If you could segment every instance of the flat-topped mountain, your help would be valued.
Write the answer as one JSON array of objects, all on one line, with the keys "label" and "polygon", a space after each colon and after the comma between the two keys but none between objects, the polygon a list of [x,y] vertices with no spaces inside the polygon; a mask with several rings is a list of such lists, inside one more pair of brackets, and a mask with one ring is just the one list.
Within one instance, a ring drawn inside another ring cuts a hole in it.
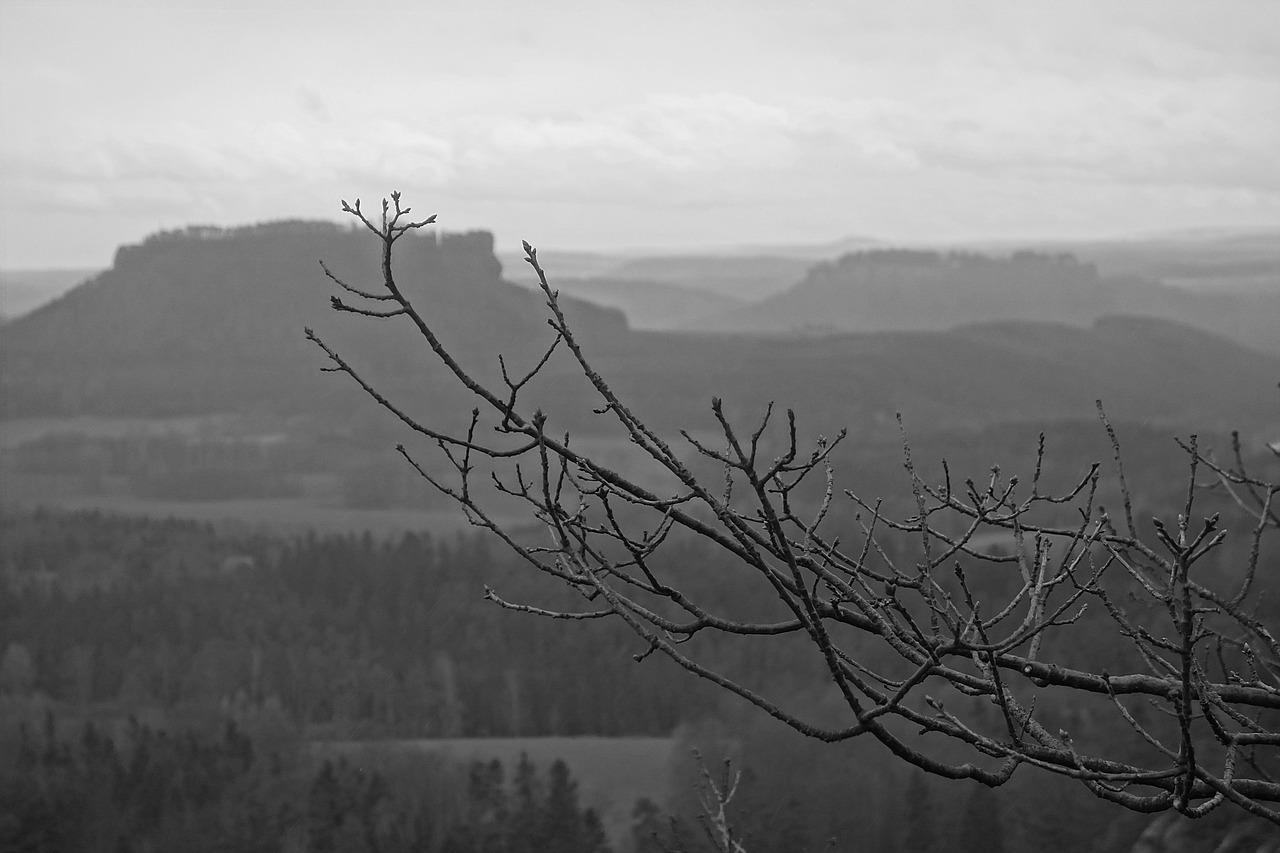
[{"label": "flat-topped mountain", "polygon": [[742,308],[696,323],[699,329],[763,332],[941,330],[968,323],[1020,320],[1088,326],[1101,316],[1123,314],[1170,319],[1224,334],[1252,346],[1280,353],[1280,293],[1197,293],[1136,276],[1102,276],[1095,265],[1078,261],[1073,255],[1021,251],[1004,258],[972,253],[911,250],[871,250],[815,265],[795,287]]},{"label": "flat-topped mountain", "polygon": [[[379,292],[380,244],[367,233],[330,223],[293,221],[231,229],[193,228],[154,235],[141,244],[120,248],[110,269],[0,330],[1,387],[6,416],[90,413],[156,415],[232,411],[311,409],[334,394],[338,384],[317,374],[324,357],[302,334],[309,325],[353,360],[395,380],[417,379],[429,385],[437,373],[406,323],[338,315],[329,308],[329,297],[340,290],[322,274],[319,260],[352,285]],[[502,280],[490,233],[411,234],[396,244],[396,268],[399,285],[425,309],[441,338],[462,355],[496,365],[495,349],[521,356],[550,341],[538,295]],[[595,331],[613,335],[626,330],[622,314],[569,299],[570,309],[589,339]]]}]

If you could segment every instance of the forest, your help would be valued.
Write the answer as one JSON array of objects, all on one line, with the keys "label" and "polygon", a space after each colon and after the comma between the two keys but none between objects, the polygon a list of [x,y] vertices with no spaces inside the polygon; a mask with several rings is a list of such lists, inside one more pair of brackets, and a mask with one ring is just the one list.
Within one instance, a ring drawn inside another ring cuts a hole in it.
[{"label": "forest", "polygon": [[[313,850],[503,850],[702,849],[691,748],[701,749],[708,767],[729,756],[744,776],[733,809],[739,830],[758,850],[920,850],[994,850],[1052,843],[1055,849],[1128,850],[1151,821],[1092,801],[1064,780],[1031,779],[993,793],[977,785],[953,792],[868,745],[824,746],[785,732],[657,656],[634,660],[642,650],[628,630],[603,622],[561,624],[501,611],[486,599],[486,589],[552,607],[565,605],[567,593],[548,588],[485,535],[326,536],[231,532],[203,524],[41,510],[5,513],[1,521],[0,693],[5,849],[158,849]],[[586,736],[675,736],[682,752],[664,800],[631,803],[631,827],[606,843],[598,817],[579,804],[568,768],[418,760],[365,771],[317,744],[354,740],[393,742],[452,737]],[[835,703],[820,666],[785,637],[764,644],[712,643],[707,652],[728,672],[753,684],[777,686],[811,710]],[[739,601],[716,552],[692,540],[683,545],[686,587],[726,605],[767,610],[766,604]],[[1088,731],[1093,712],[1087,703],[1053,710],[1061,723],[1105,743],[1107,731]],[[513,838],[543,838],[548,847],[516,847]],[[1221,818],[1198,822],[1195,832],[1220,830]]]},{"label": "forest", "polygon": [[229,721],[221,733],[154,729],[131,716],[119,738],[106,734],[91,720],[77,733],[63,734],[50,709],[37,734],[23,721],[15,737],[4,737],[5,769],[0,772],[0,846],[12,851],[141,851],[154,849],[204,851],[447,851],[457,853],[504,850],[522,853],[607,853],[610,848],[596,812],[579,804],[577,786],[563,761],[554,762],[544,775],[523,755],[508,785],[501,762],[473,762],[469,767],[433,766],[400,773],[354,767],[343,760],[308,761],[296,745],[247,736]]}]

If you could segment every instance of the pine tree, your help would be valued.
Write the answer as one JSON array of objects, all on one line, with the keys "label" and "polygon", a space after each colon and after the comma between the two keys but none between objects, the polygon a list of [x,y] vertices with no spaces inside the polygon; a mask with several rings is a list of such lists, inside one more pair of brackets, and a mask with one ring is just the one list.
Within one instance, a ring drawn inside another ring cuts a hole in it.
[{"label": "pine tree", "polygon": [[543,797],[542,787],[535,768],[526,753],[522,753],[513,781],[514,792],[514,802],[509,824],[509,853],[533,853],[537,848]]},{"label": "pine tree", "polygon": [[576,782],[572,780],[567,766],[563,760],[558,759],[550,768],[548,791],[543,814],[542,830],[539,834],[544,846],[538,848],[537,853],[555,853],[581,850],[582,845],[583,827]]},{"label": "pine tree", "polygon": [[340,795],[339,788],[332,763],[326,760],[313,783],[308,798],[307,822],[308,830],[307,853],[337,853],[335,833],[341,819]]}]

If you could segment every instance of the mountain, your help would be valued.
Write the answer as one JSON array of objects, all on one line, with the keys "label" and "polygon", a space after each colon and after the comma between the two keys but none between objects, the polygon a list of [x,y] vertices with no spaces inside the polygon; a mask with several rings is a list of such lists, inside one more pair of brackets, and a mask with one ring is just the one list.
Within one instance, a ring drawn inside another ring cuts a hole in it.
[{"label": "mountain", "polygon": [[[340,290],[326,279],[317,261],[324,260],[335,274],[364,289],[378,290],[379,244],[369,234],[330,223],[293,221],[231,229],[195,228],[158,234],[118,251],[112,267],[59,298],[0,329],[0,394],[7,417],[82,413],[150,415],[257,411],[282,412],[341,409],[339,384],[318,373],[325,356],[302,335],[309,325],[363,368],[394,383],[392,388],[451,387],[407,324],[341,316],[329,308],[329,297]],[[397,243],[396,264],[399,282],[429,316],[444,342],[492,375],[498,372],[494,350],[501,346],[513,357],[526,358],[550,341],[538,295],[502,280],[490,233],[412,234]],[[587,336],[625,331],[623,315],[568,299],[567,309]]]},{"label": "mountain", "polygon": [[[379,321],[332,312],[328,298],[339,290],[321,274],[318,259],[353,285],[376,290],[379,244],[366,233],[327,223],[283,222],[235,229],[196,228],[159,234],[118,251],[112,268],[0,330],[0,398],[5,418],[84,414],[148,417],[219,413],[304,415],[336,428],[376,417],[376,406],[348,381],[319,372],[326,359],[301,333],[310,325],[392,398],[437,424],[464,421],[475,400],[448,377],[404,318]],[[1174,322],[1127,317],[1087,319],[1095,307],[1066,286],[1097,278],[1085,266],[1065,260],[1014,259],[1006,266],[1061,267],[1043,291],[1080,324],[1012,319],[990,323],[994,310],[970,311],[964,298],[948,302],[952,325],[980,316],[987,322],[943,329],[805,336],[652,332],[629,330],[621,313],[566,297],[566,310],[597,369],[661,429],[713,427],[707,402],[718,394],[733,418],[757,418],[769,400],[797,408],[808,430],[891,427],[894,411],[941,426],[1091,416],[1094,398],[1104,397],[1116,417],[1191,425],[1274,425],[1280,360]],[[397,277],[444,342],[469,369],[501,388],[498,352],[518,377],[551,340],[540,295],[503,280],[490,233],[406,236],[397,246]],[[558,426],[600,432],[610,418],[591,414],[599,399],[562,349],[527,391]],[[889,256],[873,263],[907,269],[974,265],[973,288],[1005,265],[972,258]],[[803,286],[833,282],[827,317],[840,317],[840,269],[864,269],[867,260],[854,256],[816,269]],[[900,271],[909,308],[923,298]],[[918,286],[936,289],[936,275]],[[886,300],[899,290],[882,288]]]},{"label": "mountain", "polygon": [[789,290],[732,312],[696,323],[699,328],[724,331],[780,332],[863,331],[946,329],[960,324],[1010,320],[1062,323],[1086,326],[1104,315],[1125,314],[1169,319],[1227,335],[1241,342],[1280,354],[1280,290],[1270,293],[1218,293],[1194,292],[1133,275],[1106,277],[1093,264],[1080,262],[1073,255],[1020,251],[1003,258],[967,252],[942,252],[918,250],[877,250],[855,253],[812,267],[804,279]]}]

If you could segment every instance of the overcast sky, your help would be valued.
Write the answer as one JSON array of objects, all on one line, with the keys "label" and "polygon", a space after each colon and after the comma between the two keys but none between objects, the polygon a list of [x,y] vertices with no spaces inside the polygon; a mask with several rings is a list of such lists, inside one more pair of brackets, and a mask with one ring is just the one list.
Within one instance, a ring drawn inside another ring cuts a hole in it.
[{"label": "overcast sky", "polygon": [[850,2],[450,2],[78,2],[0,0],[0,267],[106,266],[118,244],[191,223],[238,224],[286,217],[337,218],[340,197],[374,200],[399,187],[419,213],[435,212],[446,229],[487,228],[508,248],[523,238],[549,249],[825,241],[855,234],[904,241],[1107,236],[1178,228],[1280,227],[1280,3],[1274,2]]}]

